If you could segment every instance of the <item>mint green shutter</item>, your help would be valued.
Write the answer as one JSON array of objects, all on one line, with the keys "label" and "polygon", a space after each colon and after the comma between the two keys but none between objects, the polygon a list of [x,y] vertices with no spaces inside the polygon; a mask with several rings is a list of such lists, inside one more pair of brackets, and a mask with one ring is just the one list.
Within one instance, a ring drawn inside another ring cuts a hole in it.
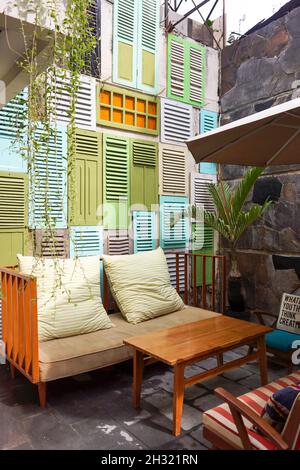
[{"label": "mint green shutter", "polygon": [[189,202],[187,197],[160,196],[160,244],[163,249],[186,248],[189,242],[188,225],[188,218],[181,218],[176,224],[174,224],[177,215],[184,212],[187,209]]},{"label": "mint green shutter", "polygon": [[128,228],[128,224],[129,220],[128,215],[129,189],[129,160],[130,144],[129,139],[116,136],[104,135],[103,140],[104,172],[104,215],[104,227],[107,229],[123,229]]},{"label": "mint green shutter", "polygon": [[139,0],[138,31],[139,36],[138,45],[138,67],[137,88],[151,93],[155,93],[157,89],[158,59],[157,55],[159,24],[159,2],[156,0]]},{"label": "mint green shutter", "polygon": [[138,0],[115,0],[114,4],[113,45],[113,81],[127,86],[136,87],[137,79],[136,75],[137,61],[137,36]]},{"label": "mint green shutter", "polygon": [[135,139],[131,141],[131,204],[132,206],[136,204],[145,206],[149,210],[151,210],[151,206],[158,203],[158,182],[157,159],[157,143]]},{"label": "mint green shutter", "polygon": [[72,225],[96,225],[99,221],[99,213],[97,216],[97,211],[102,202],[102,141],[102,134],[97,132],[84,130],[80,129],[76,129],[75,138],[75,160],[70,162],[69,185],[69,220]]},{"label": "mint green shutter", "polygon": [[[218,113],[203,109],[201,109],[200,114],[200,134],[203,134],[212,130],[218,127]],[[206,174],[217,175],[217,164],[209,162],[200,162],[199,165],[199,173]]]},{"label": "mint green shutter", "polygon": [[156,216],[155,212],[135,211],[137,212],[133,212],[133,225],[134,247],[134,253],[154,250],[156,247]]}]

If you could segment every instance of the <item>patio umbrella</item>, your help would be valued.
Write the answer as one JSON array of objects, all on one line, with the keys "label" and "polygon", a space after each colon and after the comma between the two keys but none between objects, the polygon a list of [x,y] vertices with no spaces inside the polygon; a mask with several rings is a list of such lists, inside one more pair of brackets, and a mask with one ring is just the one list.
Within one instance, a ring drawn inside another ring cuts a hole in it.
[{"label": "patio umbrella", "polygon": [[300,97],[290,101],[220,127],[207,133],[188,140],[187,145],[197,162],[212,162],[226,164],[258,166],[283,165],[300,163]]}]

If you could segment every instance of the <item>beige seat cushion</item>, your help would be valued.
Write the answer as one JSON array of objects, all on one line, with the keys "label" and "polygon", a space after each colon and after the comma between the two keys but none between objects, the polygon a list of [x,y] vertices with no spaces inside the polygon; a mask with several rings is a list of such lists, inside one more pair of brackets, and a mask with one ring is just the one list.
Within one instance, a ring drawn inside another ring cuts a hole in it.
[{"label": "beige seat cushion", "polygon": [[132,355],[132,350],[123,344],[123,340],[129,337],[151,332],[216,316],[216,313],[201,309],[192,307],[186,307],[182,310],[134,325],[127,322],[120,313],[110,315],[110,317],[116,327],[108,330],[103,330],[82,335],[58,339],[40,343],[39,347],[40,375],[41,381],[48,381],[73,375],[108,366],[129,359]]}]

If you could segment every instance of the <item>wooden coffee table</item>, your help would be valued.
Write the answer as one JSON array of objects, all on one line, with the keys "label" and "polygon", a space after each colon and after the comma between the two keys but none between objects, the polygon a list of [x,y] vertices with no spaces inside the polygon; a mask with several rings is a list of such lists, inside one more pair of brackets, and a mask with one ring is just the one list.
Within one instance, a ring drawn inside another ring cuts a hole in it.
[{"label": "wooden coffee table", "polygon": [[[133,403],[135,408],[139,408],[143,371],[143,366],[157,360],[174,367],[173,425],[173,432],[176,436],[180,434],[184,395],[185,388],[254,360],[259,360],[261,380],[262,385],[268,384],[266,351],[264,335],[272,330],[271,328],[261,325],[235,319],[221,315],[215,317],[147,334],[126,339],[124,343],[134,349],[133,366]],[[217,366],[204,372],[185,378],[184,371],[187,366],[213,356],[217,357]],[[257,344],[257,350],[247,354],[243,357],[224,363],[223,358],[223,353],[243,345],[250,345]]]}]

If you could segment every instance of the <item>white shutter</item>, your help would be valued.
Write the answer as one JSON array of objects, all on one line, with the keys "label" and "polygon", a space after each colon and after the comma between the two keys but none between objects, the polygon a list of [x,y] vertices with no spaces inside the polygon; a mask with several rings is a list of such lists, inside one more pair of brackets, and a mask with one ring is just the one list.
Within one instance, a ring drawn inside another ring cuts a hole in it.
[{"label": "white shutter", "polygon": [[[167,261],[170,277],[171,282],[172,286],[176,289],[177,288],[176,275],[176,257],[174,253],[168,252],[166,253],[165,253]],[[182,256],[179,256],[179,284],[180,292],[184,291],[185,284],[184,279],[185,281],[185,271],[184,267],[185,259],[184,255],[180,255]]]},{"label": "white shutter", "polygon": [[[76,104],[75,115],[75,124],[80,128],[94,130],[96,129],[96,82],[95,78],[89,77],[81,74]],[[68,77],[68,73],[64,73],[58,70],[56,76],[53,78],[55,90],[50,100],[51,111],[53,115],[53,119],[58,121],[67,123],[69,122],[69,118],[68,114],[70,106],[70,94],[68,90],[70,86],[70,82]]]},{"label": "white shutter", "polygon": [[161,138],[162,142],[167,142],[174,143],[183,142],[194,136],[193,127],[193,107],[190,105],[175,101],[166,99],[161,99]]},{"label": "white shutter", "polygon": [[160,183],[160,194],[169,195],[187,195],[187,157],[188,151],[184,147],[164,144],[160,144],[159,151],[159,161]]},{"label": "white shutter", "polygon": [[202,103],[204,83],[203,70],[203,54],[202,49],[195,48],[191,46],[189,49],[190,59],[190,86],[189,91],[190,95],[189,100]]},{"label": "white shutter", "polygon": [[111,255],[127,255],[132,251],[130,243],[129,234],[127,230],[104,230],[104,253]]},{"label": "white shutter", "polygon": [[103,231],[102,227],[98,226],[78,226],[74,227],[70,227],[70,257],[76,257],[95,256],[103,254]]},{"label": "white shutter", "polygon": [[177,40],[172,40],[170,44],[170,89],[171,95],[178,96],[184,98],[184,62],[185,48],[184,43],[175,41]]},{"label": "white shutter", "polygon": [[207,211],[214,211],[215,209],[214,203],[211,195],[208,190],[208,186],[211,182],[215,184],[217,180],[215,175],[211,175],[195,173],[191,173],[191,203],[194,205],[200,205]]}]

